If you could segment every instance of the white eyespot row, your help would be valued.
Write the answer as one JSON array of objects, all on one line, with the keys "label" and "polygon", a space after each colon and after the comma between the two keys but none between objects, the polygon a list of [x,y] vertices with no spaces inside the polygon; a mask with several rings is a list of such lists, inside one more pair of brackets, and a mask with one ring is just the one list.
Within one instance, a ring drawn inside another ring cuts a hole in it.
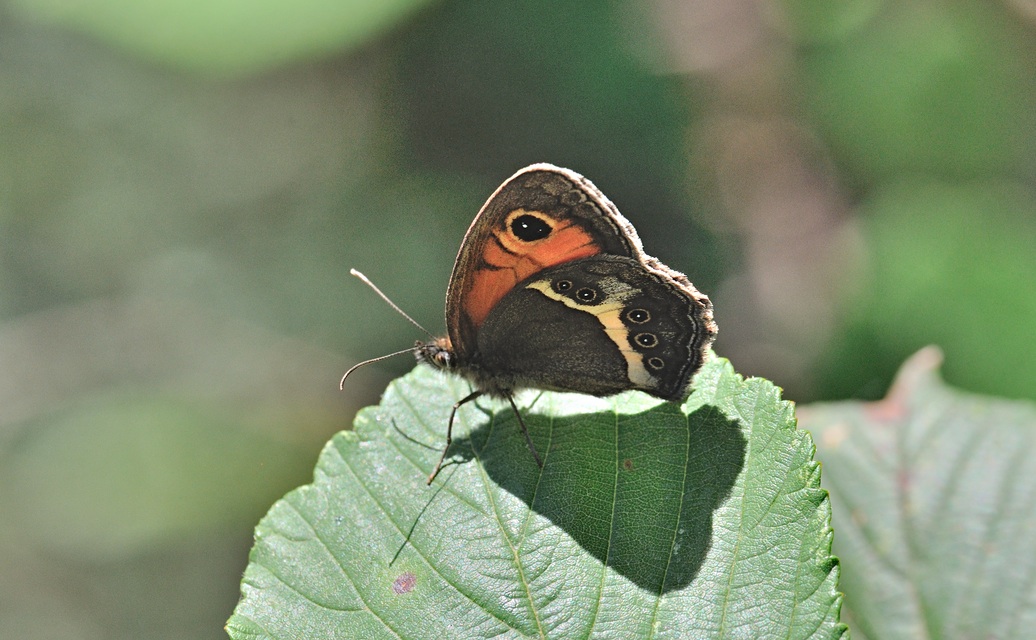
[{"label": "white eyespot row", "polygon": [[604,278],[599,283],[605,297],[603,302],[591,305],[583,305],[568,297],[553,290],[550,280],[538,280],[526,285],[526,288],[537,290],[550,299],[560,302],[566,306],[595,316],[603,326],[606,335],[615,343],[627,364],[627,375],[631,383],[638,388],[647,389],[658,388],[659,380],[649,373],[644,364],[644,356],[633,348],[630,342],[630,332],[623,322],[621,316],[626,300],[640,291],[614,278]]}]

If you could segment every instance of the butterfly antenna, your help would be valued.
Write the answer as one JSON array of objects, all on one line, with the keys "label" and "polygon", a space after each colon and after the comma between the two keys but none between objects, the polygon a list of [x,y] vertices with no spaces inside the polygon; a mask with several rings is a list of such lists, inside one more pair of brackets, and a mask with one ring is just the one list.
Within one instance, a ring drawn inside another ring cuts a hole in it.
[{"label": "butterfly antenna", "polygon": [[[412,318],[399,307],[385,294],[362,273],[354,268],[350,270],[351,275],[355,276],[366,284],[390,306],[407,320],[434,340],[436,336],[430,332]],[[389,356],[385,356],[368,361],[355,366],[359,366],[398,354],[390,354]],[[397,353],[403,353],[407,351],[412,351],[415,349],[409,349]]]},{"label": "butterfly antenna", "polygon": [[411,353],[421,348],[420,345],[389,354],[366,360],[355,365],[348,369],[341,379],[340,384],[340,390],[344,390],[344,385],[347,377],[359,368],[364,366],[384,360],[388,358],[407,353]]}]

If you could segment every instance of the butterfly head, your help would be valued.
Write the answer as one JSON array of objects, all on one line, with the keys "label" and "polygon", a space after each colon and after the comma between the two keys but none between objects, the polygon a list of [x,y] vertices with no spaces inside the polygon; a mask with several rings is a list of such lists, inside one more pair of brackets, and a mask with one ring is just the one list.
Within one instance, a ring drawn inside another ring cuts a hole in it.
[{"label": "butterfly head", "polygon": [[416,361],[428,364],[434,368],[440,370],[450,371],[454,369],[456,365],[456,360],[449,337],[441,337],[429,342],[417,341],[415,348]]}]

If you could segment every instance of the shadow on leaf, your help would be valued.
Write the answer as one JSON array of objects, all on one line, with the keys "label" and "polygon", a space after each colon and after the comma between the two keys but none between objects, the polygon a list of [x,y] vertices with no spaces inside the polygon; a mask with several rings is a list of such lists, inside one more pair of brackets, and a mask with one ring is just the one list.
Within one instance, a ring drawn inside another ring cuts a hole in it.
[{"label": "shadow on leaf", "polygon": [[541,472],[536,466],[510,410],[501,410],[450,449],[464,458],[477,457],[494,482],[564,531],[589,553],[640,587],[655,594],[683,588],[695,578],[711,545],[713,513],[728,495],[745,459],[745,442],[738,425],[713,406],[704,406],[685,416],[677,405],[664,403],[637,414],[598,413],[561,417],[522,413],[544,464]]}]

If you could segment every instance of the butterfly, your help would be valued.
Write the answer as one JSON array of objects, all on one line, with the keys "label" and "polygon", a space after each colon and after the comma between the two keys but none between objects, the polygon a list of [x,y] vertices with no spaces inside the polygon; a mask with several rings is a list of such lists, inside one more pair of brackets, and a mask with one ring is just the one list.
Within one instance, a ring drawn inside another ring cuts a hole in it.
[{"label": "butterfly", "polygon": [[418,342],[413,349],[419,362],[468,379],[475,390],[454,405],[448,422],[445,449],[427,481],[431,484],[447,456],[457,409],[483,395],[509,400],[536,463],[543,466],[512,396],[516,390],[530,388],[606,396],[633,389],[670,401],[682,401],[717,332],[711,301],[683,275],[645,253],[634,228],[590,181],[574,171],[541,162],[524,168],[505,181],[488,199],[465,234],[454,265],[446,297],[447,336]]}]

